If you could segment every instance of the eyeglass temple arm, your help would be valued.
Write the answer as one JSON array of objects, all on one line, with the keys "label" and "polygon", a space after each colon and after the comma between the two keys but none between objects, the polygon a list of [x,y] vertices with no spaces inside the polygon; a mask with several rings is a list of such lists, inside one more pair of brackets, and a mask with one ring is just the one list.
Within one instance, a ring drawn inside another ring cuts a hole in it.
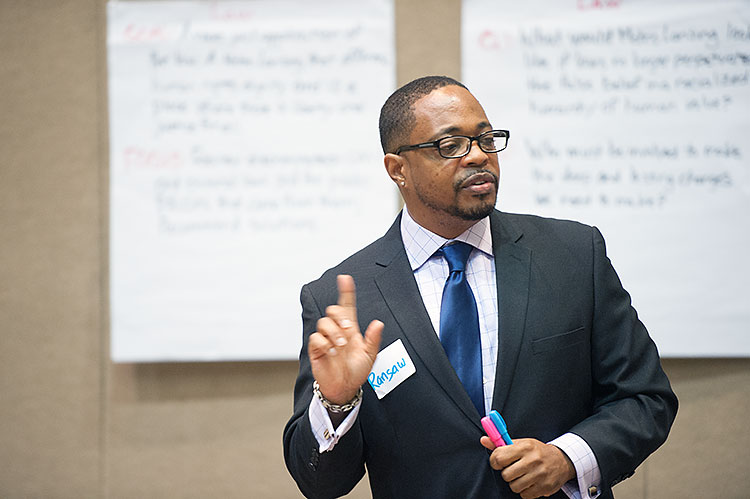
[{"label": "eyeglass temple arm", "polygon": [[413,150],[422,148],[426,148],[437,147],[437,142],[439,141],[430,142],[415,145],[401,146],[396,150],[395,154],[399,154],[404,151]]}]

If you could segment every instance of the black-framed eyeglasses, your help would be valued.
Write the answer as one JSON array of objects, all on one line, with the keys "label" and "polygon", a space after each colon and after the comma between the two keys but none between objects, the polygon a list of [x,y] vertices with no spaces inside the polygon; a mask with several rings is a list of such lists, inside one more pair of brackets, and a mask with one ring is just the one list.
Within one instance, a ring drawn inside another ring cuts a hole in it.
[{"label": "black-framed eyeglasses", "polygon": [[510,133],[508,130],[490,130],[473,137],[460,135],[444,137],[435,141],[411,145],[402,146],[397,149],[395,154],[400,154],[405,151],[427,148],[437,148],[441,157],[448,159],[460,158],[469,154],[473,140],[476,141],[481,150],[487,153],[495,153],[504,150],[507,146]]}]

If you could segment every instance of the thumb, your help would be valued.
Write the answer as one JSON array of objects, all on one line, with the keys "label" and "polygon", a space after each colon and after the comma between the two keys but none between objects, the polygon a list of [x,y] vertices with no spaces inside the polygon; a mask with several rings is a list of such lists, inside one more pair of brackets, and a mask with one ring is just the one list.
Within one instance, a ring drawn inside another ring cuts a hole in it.
[{"label": "thumb", "polygon": [[384,323],[378,320],[373,320],[368,326],[365,332],[364,338],[365,346],[368,355],[374,360],[378,353],[384,327]]},{"label": "thumb", "polygon": [[496,447],[489,437],[483,435],[480,439],[480,443],[486,448],[491,451],[495,449]]}]

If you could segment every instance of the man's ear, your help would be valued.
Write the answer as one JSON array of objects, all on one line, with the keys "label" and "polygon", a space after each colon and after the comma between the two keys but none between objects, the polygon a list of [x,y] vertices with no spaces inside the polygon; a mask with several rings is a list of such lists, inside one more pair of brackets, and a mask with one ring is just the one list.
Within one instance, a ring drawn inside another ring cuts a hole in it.
[{"label": "man's ear", "polygon": [[384,155],[384,164],[389,177],[400,187],[404,186],[406,178],[405,177],[405,171],[406,164],[405,160],[402,156],[390,153]]}]

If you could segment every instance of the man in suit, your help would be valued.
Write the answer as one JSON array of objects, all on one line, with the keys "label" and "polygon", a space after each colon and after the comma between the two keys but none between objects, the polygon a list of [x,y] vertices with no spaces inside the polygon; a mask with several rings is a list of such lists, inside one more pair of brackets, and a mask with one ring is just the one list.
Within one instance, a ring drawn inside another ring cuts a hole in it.
[{"label": "man in suit", "polygon": [[[293,415],[283,432],[286,466],[307,497],[334,497],[347,494],[362,477],[366,468],[375,498],[612,497],[611,486],[631,475],[637,466],[666,439],[677,410],[677,400],[662,369],[656,349],[606,255],[604,242],[598,229],[577,223],[495,211],[499,174],[498,152],[506,146],[510,132],[494,130],[478,101],[461,83],[446,77],[423,77],[400,88],[385,102],[379,119],[386,171],[400,190],[406,206],[385,235],[302,288],[303,341]],[[474,352],[457,360],[445,341],[450,334],[446,315],[448,280],[458,273],[446,254],[453,243],[467,248],[465,268],[457,270],[471,290],[471,315],[478,323],[478,333],[461,333]],[[495,448],[483,432],[479,419],[494,408],[506,419],[514,444]]]}]

